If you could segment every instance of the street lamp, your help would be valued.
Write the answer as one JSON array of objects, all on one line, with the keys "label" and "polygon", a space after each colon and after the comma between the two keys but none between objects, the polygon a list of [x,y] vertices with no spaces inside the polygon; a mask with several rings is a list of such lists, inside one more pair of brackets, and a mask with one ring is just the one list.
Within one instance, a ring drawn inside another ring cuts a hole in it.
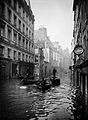
[{"label": "street lamp", "polygon": [[82,45],[79,45],[79,42],[75,47],[73,51],[75,55],[78,55],[79,57],[80,58],[84,61],[85,60],[84,57],[80,56],[81,55],[84,53],[84,49],[83,49]]},{"label": "street lamp", "polygon": [[80,56],[79,55],[83,54],[84,50],[82,46],[82,45],[77,44],[74,49],[73,51],[76,55]]}]

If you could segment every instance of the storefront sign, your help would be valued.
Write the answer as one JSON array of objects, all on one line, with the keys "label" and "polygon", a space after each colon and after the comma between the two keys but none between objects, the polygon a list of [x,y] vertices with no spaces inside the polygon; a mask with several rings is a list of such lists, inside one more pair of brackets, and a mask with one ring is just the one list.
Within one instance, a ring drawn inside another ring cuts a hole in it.
[{"label": "storefront sign", "polygon": [[73,52],[77,55],[79,55],[83,54],[84,50],[82,46],[80,45],[76,45]]}]

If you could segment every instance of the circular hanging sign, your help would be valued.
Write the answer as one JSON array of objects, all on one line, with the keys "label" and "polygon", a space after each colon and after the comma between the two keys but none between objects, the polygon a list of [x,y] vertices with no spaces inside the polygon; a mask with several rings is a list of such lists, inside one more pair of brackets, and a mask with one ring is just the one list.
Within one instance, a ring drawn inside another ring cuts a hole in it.
[{"label": "circular hanging sign", "polygon": [[80,55],[83,54],[84,50],[82,46],[80,45],[76,45],[73,51],[76,55]]}]

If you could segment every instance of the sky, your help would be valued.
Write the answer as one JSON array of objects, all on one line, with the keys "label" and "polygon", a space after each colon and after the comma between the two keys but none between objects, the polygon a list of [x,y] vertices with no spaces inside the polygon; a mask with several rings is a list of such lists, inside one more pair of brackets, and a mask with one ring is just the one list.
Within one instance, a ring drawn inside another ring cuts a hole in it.
[{"label": "sky", "polygon": [[71,44],[73,28],[73,12],[72,8],[73,4],[73,0],[30,0],[31,8],[35,17],[35,21],[34,25],[35,25],[34,29],[36,30],[37,29],[42,25],[43,27],[47,28],[47,34],[50,38],[50,40],[54,42],[55,41],[59,41],[60,46],[61,44],[62,49],[69,48],[69,51],[71,51]]}]

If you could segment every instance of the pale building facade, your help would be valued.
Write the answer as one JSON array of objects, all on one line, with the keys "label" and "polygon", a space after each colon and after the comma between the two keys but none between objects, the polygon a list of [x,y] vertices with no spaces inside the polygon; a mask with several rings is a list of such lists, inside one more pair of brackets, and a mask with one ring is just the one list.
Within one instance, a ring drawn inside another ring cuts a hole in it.
[{"label": "pale building facade", "polygon": [[[4,66],[4,69],[1,65],[1,69],[5,72],[7,71],[7,72],[4,76],[9,78],[16,77],[18,75],[25,75],[26,73],[27,66],[32,66],[34,62],[34,16],[31,9],[29,5],[28,6],[25,0],[1,0],[0,3],[0,52],[1,64],[5,65]],[[3,76],[3,74],[1,75]]]}]

